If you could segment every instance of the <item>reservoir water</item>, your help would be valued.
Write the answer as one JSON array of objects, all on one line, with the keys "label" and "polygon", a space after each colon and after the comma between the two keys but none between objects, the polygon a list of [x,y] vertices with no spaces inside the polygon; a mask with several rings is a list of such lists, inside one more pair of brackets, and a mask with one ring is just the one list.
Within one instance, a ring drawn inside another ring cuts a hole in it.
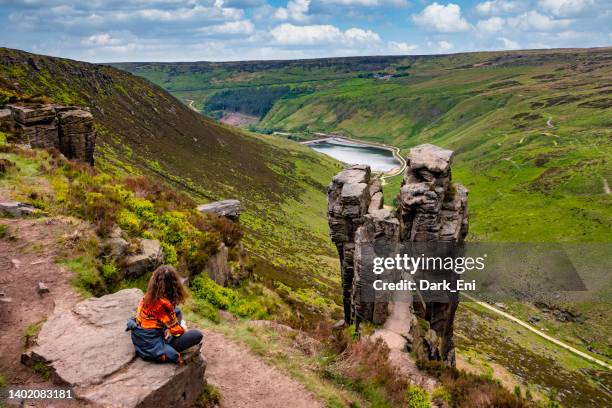
[{"label": "reservoir water", "polygon": [[391,150],[381,147],[364,143],[359,143],[337,138],[328,138],[323,140],[307,143],[307,145],[316,151],[326,154],[338,160],[348,164],[363,164],[370,165],[372,171],[381,172],[386,172],[402,165],[394,156]]}]

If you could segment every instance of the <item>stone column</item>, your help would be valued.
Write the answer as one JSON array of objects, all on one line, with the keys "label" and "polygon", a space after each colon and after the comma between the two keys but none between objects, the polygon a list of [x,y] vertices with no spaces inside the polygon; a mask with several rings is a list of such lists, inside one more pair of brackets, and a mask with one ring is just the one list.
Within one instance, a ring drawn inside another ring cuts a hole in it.
[{"label": "stone column", "polygon": [[[393,212],[383,208],[383,194],[380,179],[371,177],[370,167],[361,165],[353,166],[335,175],[328,189],[328,219],[332,239],[338,250],[341,267],[345,323],[369,321],[379,324],[384,323],[388,315],[387,307],[391,299],[373,290],[372,283],[377,277],[371,275],[367,264],[375,252],[375,245],[382,245],[387,248],[412,243],[462,243],[468,232],[467,188],[451,181],[451,166],[454,152],[429,144],[424,144],[411,149],[406,159],[408,165],[400,190],[397,209]],[[411,309],[415,316],[427,322],[427,329],[423,331],[421,326],[406,328],[413,336],[412,347],[421,358],[440,360],[454,366],[453,325],[459,295],[450,293],[446,302],[425,302],[415,299]]]},{"label": "stone column", "polygon": [[370,202],[370,180],[371,172],[369,166],[356,165],[350,167],[334,176],[328,188],[328,221],[330,228],[331,238],[339,253],[341,272],[345,324],[351,324],[353,320],[352,295],[354,271],[354,264],[353,259],[355,247],[355,232],[363,222],[363,216],[367,213]]}]

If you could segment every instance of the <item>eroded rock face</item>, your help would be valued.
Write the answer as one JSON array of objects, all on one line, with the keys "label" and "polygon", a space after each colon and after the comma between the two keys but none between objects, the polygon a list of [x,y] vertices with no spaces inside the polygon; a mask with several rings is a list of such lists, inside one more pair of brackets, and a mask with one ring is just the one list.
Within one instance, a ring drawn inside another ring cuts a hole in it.
[{"label": "eroded rock face", "polygon": [[[17,129],[23,142],[28,144],[34,148],[55,148],[68,158],[85,162],[93,165],[94,159],[94,152],[96,136],[94,128],[94,119],[92,114],[86,109],[80,107],[55,105],[46,105],[34,107],[30,106],[10,105],[0,111],[0,125]],[[11,113],[10,118],[6,113],[7,111]]]},{"label": "eroded rock face", "polygon": [[203,390],[206,364],[202,357],[198,346],[183,354],[186,363],[182,366],[146,362],[136,357],[129,333],[125,331],[126,321],[133,315],[143,293],[138,289],[127,289],[99,298],[92,298],[78,303],[70,310],[54,314],[44,324],[38,336],[37,345],[22,355],[22,362],[29,366],[41,363],[48,367],[55,382],[73,387],[76,396],[97,406],[110,407],[160,407],[164,406],[191,407]]},{"label": "eroded rock face", "polygon": [[[338,250],[341,266],[345,323],[369,321],[379,324],[385,323],[389,316],[389,306],[398,299],[391,299],[383,293],[374,291],[371,284],[374,279],[365,264],[371,255],[373,245],[383,245],[387,248],[413,242],[463,242],[468,231],[467,189],[459,184],[451,182],[451,166],[454,152],[429,144],[424,144],[411,149],[406,159],[408,164],[398,198],[398,207],[393,211],[384,208],[382,188],[379,178],[372,177],[368,166],[359,165],[350,167],[334,176],[328,190],[328,219],[331,237]],[[396,304],[392,331],[409,340],[408,348],[412,348],[421,358],[445,361],[450,365],[454,365],[453,326],[454,316],[458,303],[458,297],[451,297],[449,301],[442,303],[410,301],[409,314],[401,313],[402,319],[397,317],[400,305]]]},{"label": "eroded rock face", "polygon": [[351,324],[353,317],[353,307],[352,301],[354,270],[355,233],[364,221],[363,217],[367,213],[372,196],[377,192],[375,188],[369,190],[371,172],[369,166],[356,165],[352,166],[333,177],[332,182],[329,186],[327,195],[328,201],[328,219],[332,241],[336,246],[340,257],[344,314],[344,319],[347,324]]},{"label": "eroded rock face", "polygon": [[121,262],[122,270],[124,277],[137,277],[142,275],[147,272],[152,271],[162,264],[164,260],[163,250],[159,241],[151,239],[141,239],[141,249],[138,253],[125,257]]}]

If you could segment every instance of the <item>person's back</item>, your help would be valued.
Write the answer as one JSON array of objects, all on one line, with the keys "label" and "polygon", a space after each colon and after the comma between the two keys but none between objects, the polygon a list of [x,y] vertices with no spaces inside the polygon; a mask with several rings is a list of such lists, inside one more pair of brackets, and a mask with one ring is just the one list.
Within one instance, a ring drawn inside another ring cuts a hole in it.
[{"label": "person's back", "polygon": [[160,362],[182,362],[180,353],[188,348],[197,344],[202,340],[202,334],[199,330],[193,329],[187,330],[180,310],[177,305],[183,302],[186,296],[186,292],[175,270],[169,266],[161,266],[154,271],[149,282],[147,292],[138,305],[136,316],[128,321],[128,329],[132,331],[132,340],[138,355],[143,359]]}]

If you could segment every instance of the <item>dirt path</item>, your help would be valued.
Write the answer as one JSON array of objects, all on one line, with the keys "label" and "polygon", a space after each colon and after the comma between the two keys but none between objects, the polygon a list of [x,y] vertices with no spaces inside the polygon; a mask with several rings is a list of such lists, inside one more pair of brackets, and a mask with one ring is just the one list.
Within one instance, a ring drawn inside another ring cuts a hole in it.
[{"label": "dirt path", "polygon": [[244,346],[229,340],[221,334],[205,329],[204,340],[204,354],[208,363],[206,371],[206,375],[208,382],[218,388],[223,396],[222,408],[311,408],[324,407],[300,383],[284,374],[277,369],[265,363]]},{"label": "dirt path", "polygon": [[542,332],[528,323],[492,306],[485,302],[480,301],[474,297],[462,292],[461,295],[483,307],[512,321],[516,323],[541,337],[583,358],[606,368],[612,371],[612,366],[601,360],[594,357],[571,346],[557,339]]},{"label": "dirt path", "polygon": [[[32,219],[12,219],[0,218],[0,224],[9,225],[9,232],[0,242],[0,290],[3,294],[4,301],[0,302],[0,370],[0,374],[4,376],[9,386],[16,387],[51,388],[52,384],[22,364],[20,360],[25,344],[24,335],[28,327],[44,320],[55,310],[68,308],[79,299],[70,286],[69,281],[72,275],[54,262],[59,239],[66,234],[70,234],[78,228],[79,222],[66,218]],[[76,402],[59,402],[54,405],[60,407],[85,406]],[[49,288],[49,292],[39,295],[37,288],[38,282],[42,282]],[[46,406],[37,403],[29,406]]]},{"label": "dirt path", "polygon": [[195,111],[195,112],[200,113],[200,111],[193,105],[195,102],[194,100],[186,99],[187,102],[189,102],[188,107]]}]

